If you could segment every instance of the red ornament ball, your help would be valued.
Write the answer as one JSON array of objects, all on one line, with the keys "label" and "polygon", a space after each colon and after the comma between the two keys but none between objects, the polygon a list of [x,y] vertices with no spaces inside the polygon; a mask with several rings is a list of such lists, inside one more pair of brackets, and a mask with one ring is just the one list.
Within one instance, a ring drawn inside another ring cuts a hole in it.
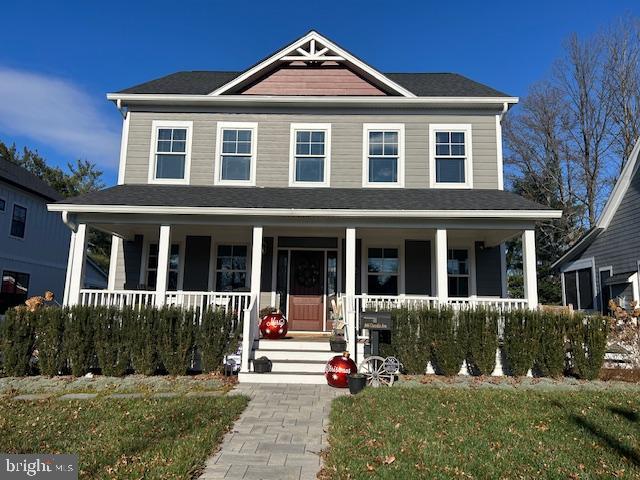
[{"label": "red ornament ball", "polygon": [[341,355],[335,356],[327,362],[325,369],[325,376],[329,385],[338,388],[348,388],[348,375],[357,373],[357,366],[354,361],[350,358],[348,352],[345,352]]},{"label": "red ornament ball", "polygon": [[272,313],[264,316],[262,319],[259,327],[263,338],[270,339],[280,339],[286,336],[288,329],[287,321],[282,313]]}]

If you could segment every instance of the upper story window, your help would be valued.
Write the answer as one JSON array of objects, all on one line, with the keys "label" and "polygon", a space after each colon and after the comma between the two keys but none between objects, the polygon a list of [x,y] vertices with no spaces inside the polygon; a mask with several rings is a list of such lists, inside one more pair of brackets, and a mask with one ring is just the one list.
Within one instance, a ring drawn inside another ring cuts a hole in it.
[{"label": "upper story window", "polygon": [[473,187],[472,180],[471,125],[430,125],[430,186],[444,188],[469,188]]},{"label": "upper story window", "polygon": [[11,225],[10,231],[10,235],[17,238],[24,238],[25,234],[27,213],[27,209],[26,208],[16,204],[14,204]]},{"label": "upper story window", "polygon": [[330,161],[330,136],[331,126],[327,124],[291,124],[291,141],[290,178],[289,185],[294,186],[329,186]]},{"label": "upper story window", "polygon": [[215,184],[243,185],[255,185],[255,174],[257,123],[219,122],[217,136],[215,171]]},{"label": "upper story window", "polygon": [[400,187],[404,185],[404,124],[364,124],[364,153],[363,186],[392,187]]},{"label": "upper story window", "polygon": [[189,184],[190,160],[192,121],[154,121],[152,125],[153,135],[149,174],[149,183]]}]

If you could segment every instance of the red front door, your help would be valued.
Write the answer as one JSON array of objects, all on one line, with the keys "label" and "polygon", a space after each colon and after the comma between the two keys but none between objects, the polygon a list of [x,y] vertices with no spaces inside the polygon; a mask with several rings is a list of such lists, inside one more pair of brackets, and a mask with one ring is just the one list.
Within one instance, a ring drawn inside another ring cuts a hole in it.
[{"label": "red front door", "polygon": [[288,321],[290,330],[323,331],[324,303],[324,251],[291,251],[291,257],[289,295],[289,310]]}]

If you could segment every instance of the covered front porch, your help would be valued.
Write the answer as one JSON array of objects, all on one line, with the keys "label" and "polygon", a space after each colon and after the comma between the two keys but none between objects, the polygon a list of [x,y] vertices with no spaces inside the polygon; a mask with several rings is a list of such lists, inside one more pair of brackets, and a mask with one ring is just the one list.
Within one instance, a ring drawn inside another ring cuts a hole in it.
[{"label": "covered front porch", "polygon": [[[251,224],[250,219],[230,221],[218,218],[173,218],[171,222],[148,215],[143,222],[131,216],[84,215],[74,224],[65,297],[65,304],[128,306],[151,305],[172,305],[201,309],[214,307],[233,312],[238,322],[242,322],[243,344],[242,371],[249,371],[254,342],[258,338],[259,311],[266,307],[276,307],[286,314],[291,332],[329,332],[332,327],[332,314],[338,305],[344,321],[349,350],[357,355],[359,317],[363,311],[432,305],[486,305],[501,309],[537,307],[536,265],[533,225],[506,221],[451,221],[434,224],[398,222],[380,224],[369,222],[355,226],[338,225],[325,219],[322,223],[308,219],[304,223],[273,219],[260,225]],[[97,228],[114,234],[108,289],[96,290],[83,288],[83,260],[86,250],[87,228]],[[520,299],[508,298],[504,241],[522,237],[525,296]]]}]

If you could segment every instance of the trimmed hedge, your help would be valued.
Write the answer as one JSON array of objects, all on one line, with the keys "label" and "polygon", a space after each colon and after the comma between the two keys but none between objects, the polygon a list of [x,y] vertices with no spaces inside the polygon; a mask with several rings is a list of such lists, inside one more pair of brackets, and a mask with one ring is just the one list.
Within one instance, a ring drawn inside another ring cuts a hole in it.
[{"label": "trimmed hedge", "polygon": [[586,317],[582,314],[578,314],[573,317],[570,324],[572,328],[568,338],[570,346],[570,368],[574,374],[581,378],[590,380],[597,378],[600,369],[603,363],[606,351],[607,337],[609,329],[608,318],[599,316],[591,317]]},{"label": "trimmed hedge", "polygon": [[539,315],[537,312],[528,310],[513,310],[504,314],[504,345],[503,349],[506,360],[506,366],[509,373],[514,376],[524,376],[532,367],[535,360],[539,342],[538,327]]},{"label": "trimmed hedge", "polygon": [[469,373],[473,375],[489,375],[494,371],[496,363],[496,353],[498,346],[498,329],[499,311],[482,308],[469,309],[462,310],[459,314],[460,327],[466,337],[465,356]]},{"label": "trimmed hedge", "polygon": [[164,371],[174,375],[185,374],[190,367],[196,351],[202,352],[203,370],[210,372],[220,368],[224,354],[237,348],[239,331],[231,331],[233,317],[221,309],[207,310],[200,315],[199,311],[168,307],[160,309],[152,307],[135,308],[89,307],[76,306],[71,308],[51,307],[32,312],[22,308],[7,310],[0,332],[0,346],[4,360],[4,373],[15,377],[38,373],[51,376],[70,372],[76,377],[99,368],[104,375],[117,376],[132,372],[149,375]]},{"label": "trimmed hedge", "polygon": [[436,372],[448,376],[453,376],[458,374],[465,358],[466,333],[463,328],[459,328],[458,320],[459,316],[454,314],[453,308],[443,308],[434,310],[437,314],[432,324],[433,336],[433,340],[431,346],[433,366]]}]

